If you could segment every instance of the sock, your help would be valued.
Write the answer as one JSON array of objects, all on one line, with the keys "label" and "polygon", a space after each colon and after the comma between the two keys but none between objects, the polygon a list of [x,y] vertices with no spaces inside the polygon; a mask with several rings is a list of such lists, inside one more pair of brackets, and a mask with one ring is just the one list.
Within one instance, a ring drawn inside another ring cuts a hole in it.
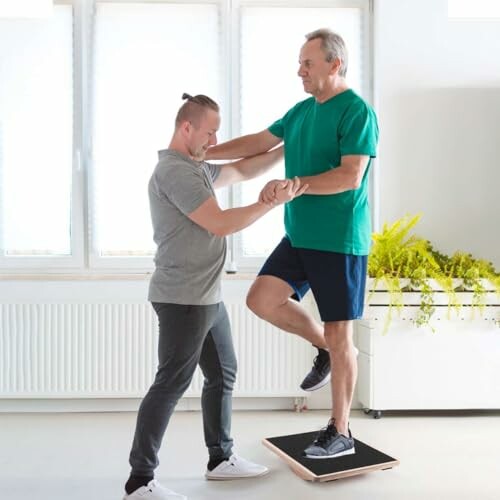
[{"label": "sock", "polygon": [[130,475],[129,479],[125,485],[125,490],[127,494],[131,494],[138,489],[143,486],[147,486],[147,485],[153,478],[153,476],[144,476]]},{"label": "sock", "polygon": [[217,467],[220,464],[225,461],[230,460],[227,458],[218,458],[216,459],[210,459],[208,463],[207,468],[210,472],[211,471]]},{"label": "sock", "polygon": [[317,348],[320,354],[321,351],[329,352],[329,349],[328,348],[324,348],[316,346],[317,345],[312,344],[314,348],[315,346],[316,350]]}]

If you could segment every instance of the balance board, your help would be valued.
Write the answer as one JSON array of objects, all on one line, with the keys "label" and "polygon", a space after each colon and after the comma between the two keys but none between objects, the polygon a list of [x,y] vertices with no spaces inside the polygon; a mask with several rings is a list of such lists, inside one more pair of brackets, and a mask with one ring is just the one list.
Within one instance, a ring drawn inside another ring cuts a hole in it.
[{"label": "balance board", "polygon": [[399,461],[375,449],[360,441],[355,438],[355,454],[343,456],[335,458],[315,459],[306,458],[303,454],[303,450],[313,442],[318,432],[304,433],[263,439],[263,444],[285,461],[294,472],[304,480],[318,482],[331,481],[346,477],[353,476],[377,470],[389,469],[399,465]]}]

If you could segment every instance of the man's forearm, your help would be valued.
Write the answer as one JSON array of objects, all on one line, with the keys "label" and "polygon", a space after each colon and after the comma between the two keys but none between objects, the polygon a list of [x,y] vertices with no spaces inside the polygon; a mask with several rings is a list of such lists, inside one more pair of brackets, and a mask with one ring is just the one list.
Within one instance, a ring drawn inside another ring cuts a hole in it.
[{"label": "man's forearm", "polygon": [[305,176],[300,178],[301,185],[308,184],[308,188],[305,193],[311,195],[323,195],[336,194],[351,190],[359,189],[360,179],[355,175],[353,175],[352,169],[342,167],[338,167],[327,172],[313,176]]},{"label": "man's forearm", "polygon": [[225,236],[239,231],[249,226],[271,210],[274,206],[259,202],[258,202],[248,206],[229,209],[222,211],[216,234],[219,236]]},{"label": "man's forearm", "polygon": [[206,154],[206,160],[237,159],[257,155],[266,151],[264,146],[257,139],[257,134],[249,134],[209,148]]},{"label": "man's forearm", "polygon": [[266,153],[240,160],[233,165],[238,169],[243,179],[241,180],[248,180],[259,176],[270,170],[283,156],[283,148],[279,147]]},{"label": "man's forearm", "polygon": [[282,142],[282,138],[276,136],[266,129],[255,134],[251,134],[240,137],[219,145],[209,148],[206,155],[206,160],[227,159],[233,159],[244,158],[264,153],[270,150]]}]

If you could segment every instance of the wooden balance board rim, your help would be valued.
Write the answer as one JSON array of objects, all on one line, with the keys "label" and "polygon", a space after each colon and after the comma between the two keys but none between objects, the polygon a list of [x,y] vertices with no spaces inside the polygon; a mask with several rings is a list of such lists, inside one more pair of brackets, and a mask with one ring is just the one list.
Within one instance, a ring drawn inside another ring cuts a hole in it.
[{"label": "wooden balance board rim", "polygon": [[266,439],[263,439],[262,443],[286,462],[289,467],[301,478],[308,481],[318,482],[322,482],[334,480],[357,475],[367,472],[378,470],[383,470],[392,468],[400,464],[400,460],[395,460],[347,470],[319,476],[315,474]]}]

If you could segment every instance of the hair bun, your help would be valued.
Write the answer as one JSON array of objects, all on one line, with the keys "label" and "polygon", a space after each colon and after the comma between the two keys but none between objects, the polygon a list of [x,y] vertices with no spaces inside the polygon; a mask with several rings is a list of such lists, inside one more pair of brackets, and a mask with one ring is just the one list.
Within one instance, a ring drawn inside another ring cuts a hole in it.
[{"label": "hair bun", "polygon": [[186,93],[184,93],[183,92],[182,97],[183,100],[190,99],[192,98],[192,96]]}]

